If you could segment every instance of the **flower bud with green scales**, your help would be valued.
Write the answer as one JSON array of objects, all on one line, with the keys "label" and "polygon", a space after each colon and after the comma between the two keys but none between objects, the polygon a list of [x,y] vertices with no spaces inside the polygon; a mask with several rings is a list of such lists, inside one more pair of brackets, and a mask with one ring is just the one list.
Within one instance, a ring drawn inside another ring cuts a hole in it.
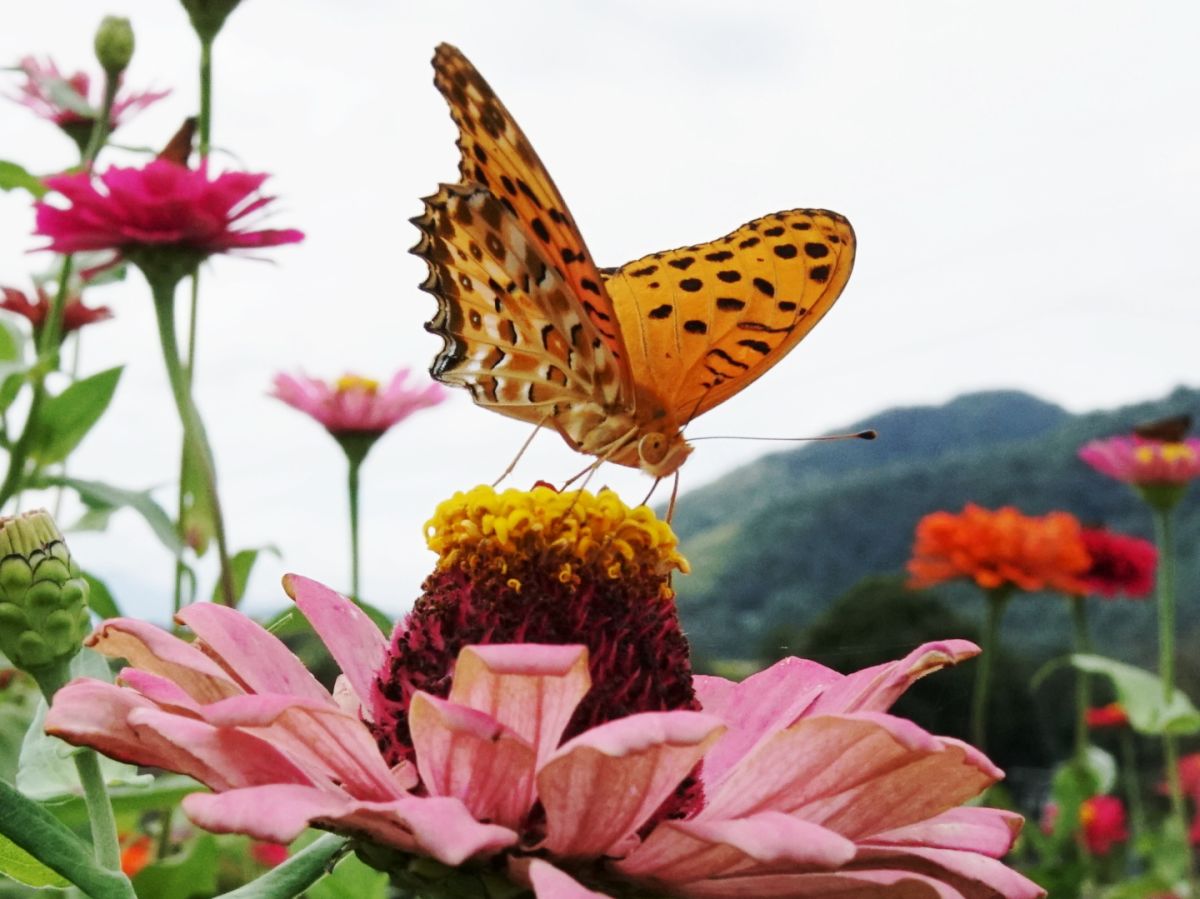
[{"label": "flower bud with green scales", "polygon": [[91,628],[87,601],[89,588],[51,516],[43,510],[35,510],[13,517],[0,519],[0,649],[15,666],[31,674],[43,689],[50,692],[66,680],[66,665],[77,653]]}]

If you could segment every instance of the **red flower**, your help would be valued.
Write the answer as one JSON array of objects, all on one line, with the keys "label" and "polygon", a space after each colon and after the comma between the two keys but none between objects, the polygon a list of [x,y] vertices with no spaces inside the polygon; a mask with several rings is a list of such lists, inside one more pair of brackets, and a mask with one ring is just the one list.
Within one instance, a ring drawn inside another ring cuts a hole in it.
[{"label": "red flower", "polygon": [[[25,106],[41,117],[59,126],[78,142],[86,142],[92,127],[100,112],[99,99],[89,99],[91,80],[86,73],[78,72],[66,78],[51,60],[40,62],[31,55],[21,59],[18,67],[27,77],[18,94],[8,97]],[[113,103],[110,115],[110,128],[114,130],[138,112],[167,96],[171,91],[146,92],[118,94]]]},{"label": "red flower", "polygon": [[1105,706],[1096,708],[1088,708],[1086,715],[1086,722],[1088,727],[1094,729],[1113,728],[1126,726],[1130,723],[1128,716],[1122,705],[1116,701]]},{"label": "red flower", "polygon": [[143,248],[177,248],[203,259],[212,254],[298,242],[304,235],[295,229],[246,230],[244,218],[270,204],[271,197],[254,196],[268,175],[226,171],[211,180],[206,169],[194,170],[165,159],[156,159],[142,168],[110,168],[95,182],[85,172],[46,178],[46,185],[68,199],[70,206],[62,209],[43,201],[36,204],[37,222],[36,233],[52,239],[46,248],[60,253],[112,249],[124,253]]},{"label": "red flower", "polygon": [[1107,855],[1115,844],[1127,840],[1129,836],[1126,824],[1126,813],[1123,803],[1118,797],[1103,795],[1090,798],[1081,805],[1079,813],[1087,848],[1093,855]]},{"label": "red flower", "polygon": [[265,867],[272,868],[278,866],[289,858],[289,850],[287,845],[281,843],[258,840],[251,842],[250,852],[255,861]]},{"label": "red flower", "polygon": [[[0,309],[4,309],[22,316],[30,322],[35,332],[39,332],[49,312],[51,299],[42,286],[38,284],[35,289],[35,299],[31,300],[27,294],[12,288],[0,287]],[[84,304],[78,295],[69,296],[64,310],[62,328],[64,334],[72,332],[90,324],[111,318],[112,312],[107,306],[91,307]]]},{"label": "red flower", "polygon": [[1144,598],[1152,592],[1158,555],[1156,547],[1148,541],[1102,529],[1085,528],[1082,534],[1085,546],[1092,561],[1091,567],[1082,575],[1091,592],[1110,598],[1121,592],[1128,598]]}]

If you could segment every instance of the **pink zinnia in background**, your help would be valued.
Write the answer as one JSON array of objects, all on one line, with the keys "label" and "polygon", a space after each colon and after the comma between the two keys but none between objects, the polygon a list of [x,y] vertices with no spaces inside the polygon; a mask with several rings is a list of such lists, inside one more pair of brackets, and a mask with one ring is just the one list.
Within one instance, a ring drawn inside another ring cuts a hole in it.
[{"label": "pink zinnia in background", "polygon": [[161,157],[140,168],[110,168],[94,180],[86,172],[45,178],[46,185],[69,201],[64,209],[43,200],[36,204],[36,233],[51,238],[46,248],[63,254],[91,250],[115,250],[127,256],[131,251],[172,248],[186,251],[199,261],[211,254],[281,245],[301,241],[304,233],[294,229],[271,229],[253,230],[246,228],[245,217],[264,210],[274,198],[256,195],[268,175],[226,171],[211,179],[205,169],[193,170]]},{"label": "pink zinnia in background", "polygon": [[1117,436],[1089,442],[1079,450],[1078,455],[1082,460],[1101,473],[1118,480],[1139,486],[1170,484],[1183,485],[1200,475],[1200,439],[1188,438],[1178,441],[1164,441],[1131,436]]},{"label": "pink zinnia in background", "polygon": [[[90,98],[91,78],[81,71],[66,77],[50,59],[40,62],[32,55],[21,59],[18,67],[27,77],[19,93],[8,97],[28,108],[41,117],[56,124],[76,139],[81,126],[85,136],[100,113],[100,98]],[[138,112],[167,96],[170,90],[118,93],[113,103],[110,116],[110,128],[114,130]]]},{"label": "pink zinnia in background", "polygon": [[1145,598],[1153,591],[1158,555],[1155,545],[1149,541],[1099,528],[1084,528],[1081,534],[1092,565],[1081,576],[1092,593],[1111,598],[1121,593],[1130,598]]},{"label": "pink zinnia in background", "polygon": [[[35,332],[39,332],[47,317],[51,304],[51,299],[42,285],[36,285],[33,300],[25,293],[14,288],[0,287],[0,308],[22,316],[30,322]],[[69,295],[63,313],[62,334],[70,333],[90,324],[112,318],[112,311],[106,306],[90,307],[84,304],[78,295]]]},{"label": "pink zinnia in background", "polygon": [[331,383],[303,375],[296,376],[282,373],[276,375],[272,395],[316,420],[335,436],[348,434],[365,435],[381,435],[416,411],[437,405],[446,398],[447,392],[435,381],[420,385],[408,383],[412,372],[402,367],[392,377],[385,387],[376,381],[353,374],[347,374]]}]

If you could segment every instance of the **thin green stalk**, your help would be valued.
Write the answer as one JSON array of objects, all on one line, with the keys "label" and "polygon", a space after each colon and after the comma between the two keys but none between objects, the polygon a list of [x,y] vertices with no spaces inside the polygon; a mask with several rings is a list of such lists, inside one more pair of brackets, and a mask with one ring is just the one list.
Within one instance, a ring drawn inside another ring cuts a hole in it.
[{"label": "thin green stalk", "polygon": [[359,475],[362,458],[349,457],[348,474],[349,516],[351,547],[351,597],[357,601],[360,597],[359,508],[359,496],[360,492]]},{"label": "thin green stalk", "polygon": [[[1088,745],[1087,714],[1090,703],[1090,687],[1087,673],[1077,669],[1075,673],[1075,753],[1076,763],[1083,771],[1087,764]],[[1075,649],[1077,653],[1088,655],[1091,651],[1091,643],[1088,629],[1085,598],[1080,596],[1068,596],[1073,624]]]},{"label": "thin green stalk", "polygon": [[174,298],[176,282],[161,278],[150,279],[155,301],[156,314],[163,354],[172,391],[183,427],[185,444],[191,446],[193,458],[198,465],[212,506],[214,531],[220,566],[221,587],[225,604],[233,607],[236,603],[236,593],[226,540],[222,511],[216,485],[216,473],[210,446],[200,417],[194,403],[186,374],[179,356],[174,317]]},{"label": "thin green stalk", "polygon": [[1121,728],[1119,739],[1119,749],[1121,757],[1122,781],[1130,811],[1133,844],[1137,845],[1140,834],[1144,832],[1146,819],[1140,791],[1140,779],[1138,775],[1137,764],[1132,730],[1127,726]]},{"label": "thin green stalk", "polygon": [[[91,828],[93,847],[97,863],[108,869],[120,872],[120,850],[118,833],[114,814],[100,766],[98,753],[90,749],[76,750],[73,760],[79,775]],[[64,661],[32,673],[47,703],[51,703],[55,694],[70,678],[68,662]]]},{"label": "thin green stalk", "polygon": [[61,323],[73,267],[73,256],[68,255],[64,258],[54,299],[39,341],[39,363],[33,375],[33,394],[23,429],[10,453],[6,475],[0,486],[0,509],[21,489],[28,457],[41,408],[46,396],[45,379],[47,372],[43,360],[53,359],[57,363],[57,343],[49,343],[48,339],[52,337],[57,341],[57,334],[52,331],[55,320]]},{"label": "thin green stalk", "polygon": [[995,659],[998,650],[1001,620],[1010,595],[1008,589],[1002,588],[987,593],[987,614],[984,632],[982,638],[982,650],[979,668],[977,669],[971,711],[970,731],[972,743],[982,751],[986,748],[986,711]]},{"label": "thin green stalk", "polygon": [[202,161],[206,161],[210,152],[212,115],[212,45],[214,36],[205,38],[201,35],[200,81],[200,108],[198,122],[198,152]]},{"label": "thin green stalk", "polygon": [[94,162],[108,137],[111,120],[112,107],[119,87],[119,78],[106,76],[101,111],[93,126],[88,143],[83,153],[83,167],[88,167]]},{"label": "thin green stalk", "polygon": [[[173,602],[173,613],[177,614],[183,606],[182,592],[185,569],[184,554],[187,543],[184,525],[185,510],[185,489],[187,465],[186,441],[181,446],[179,472],[179,489],[176,520],[180,539],[180,545],[175,558]],[[200,275],[198,269],[192,273],[190,280],[191,287],[189,297],[187,355],[183,362],[186,381],[189,391],[194,384],[196,352],[197,317]]]},{"label": "thin green stalk", "polygon": [[[1159,558],[1157,574],[1158,591],[1159,645],[1159,671],[1163,686],[1164,700],[1169,703],[1175,691],[1175,553],[1172,515],[1168,507],[1156,505],[1153,510]],[[1176,736],[1166,732],[1163,737],[1166,772],[1173,828],[1183,841],[1188,881],[1194,896],[1197,892],[1195,859],[1186,838],[1188,833],[1185,802],[1178,766],[1179,755]]]}]

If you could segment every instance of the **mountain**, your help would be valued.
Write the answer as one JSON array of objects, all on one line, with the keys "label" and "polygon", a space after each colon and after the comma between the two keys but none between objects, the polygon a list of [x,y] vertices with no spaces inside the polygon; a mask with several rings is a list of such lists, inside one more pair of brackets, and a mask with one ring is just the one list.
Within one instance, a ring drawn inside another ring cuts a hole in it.
[{"label": "mountain", "polygon": [[[810,627],[838,596],[866,577],[903,572],[918,519],[935,509],[960,510],[967,501],[993,508],[1011,504],[1032,515],[1063,508],[1089,524],[1103,524],[1121,532],[1152,537],[1150,514],[1127,487],[1099,475],[1077,459],[1076,450],[1089,439],[1127,432],[1136,423],[1185,412],[1200,420],[1200,391],[1180,387],[1164,399],[1078,416],[1023,392],[999,391],[963,395],[942,406],[891,409],[846,427],[846,431],[877,428],[878,440],[814,444],[762,458],[680,498],[673,524],[694,573],[677,580],[681,617],[697,652],[713,658],[769,657],[773,634]],[[1156,648],[1152,603],[1090,600],[1089,607],[1097,648],[1142,665],[1150,664]],[[1060,652],[1069,630],[1064,601],[1049,595],[1015,600],[1006,619],[1005,640],[1021,640],[1035,656]],[[1200,635],[1200,492],[1193,489],[1178,508],[1180,634]],[[982,604],[975,590],[955,584],[937,592],[977,621]],[[1181,652],[1181,666],[1200,674],[1200,658]]]}]

